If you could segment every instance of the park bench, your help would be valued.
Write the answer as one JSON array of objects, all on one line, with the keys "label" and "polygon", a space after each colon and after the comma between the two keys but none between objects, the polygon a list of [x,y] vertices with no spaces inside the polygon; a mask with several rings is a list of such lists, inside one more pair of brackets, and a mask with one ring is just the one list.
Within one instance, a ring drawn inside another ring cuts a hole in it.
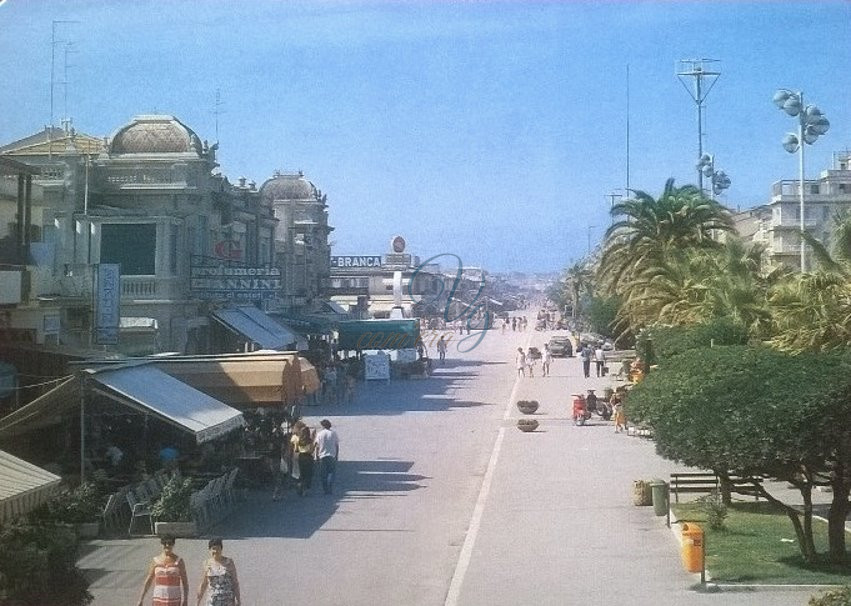
[{"label": "park bench", "polygon": [[[714,472],[681,472],[670,474],[670,491],[674,494],[675,502],[679,503],[679,493],[708,493],[721,489],[721,480]],[[760,495],[755,485],[759,485],[763,481],[759,478],[732,474],[729,476],[731,492],[753,496],[758,500]]]}]

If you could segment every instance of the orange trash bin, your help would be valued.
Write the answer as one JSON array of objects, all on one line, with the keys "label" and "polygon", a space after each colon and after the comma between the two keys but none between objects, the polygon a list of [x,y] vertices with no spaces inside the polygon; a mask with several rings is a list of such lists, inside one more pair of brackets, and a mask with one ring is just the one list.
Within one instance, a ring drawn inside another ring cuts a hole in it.
[{"label": "orange trash bin", "polygon": [[698,525],[686,523],[682,527],[682,541],[681,556],[684,568],[689,572],[694,573],[701,573],[704,569],[704,532]]}]

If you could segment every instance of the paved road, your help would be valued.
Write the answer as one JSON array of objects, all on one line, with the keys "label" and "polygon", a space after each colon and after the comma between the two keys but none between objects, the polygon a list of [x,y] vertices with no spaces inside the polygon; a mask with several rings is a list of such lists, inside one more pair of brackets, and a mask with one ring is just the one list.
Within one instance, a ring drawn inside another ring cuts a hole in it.
[{"label": "paved road", "polygon": [[[253,493],[236,514],[211,532],[225,538],[225,551],[237,560],[246,606],[310,603],[324,605],[421,605],[632,604],[805,605],[809,593],[701,594],[692,590],[694,578],[682,571],[674,537],[651,509],[631,506],[632,480],[667,475],[677,467],[656,457],[649,441],[614,433],[610,424],[573,427],[567,420],[569,394],[579,388],[603,388],[603,379],[580,380],[577,359],[555,360],[552,377],[516,380],[512,356],[518,345],[541,347],[551,333],[491,331],[479,347],[462,355],[450,346],[449,359],[430,379],[364,385],[351,405],[308,409],[310,422],[329,417],[342,439],[337,495],[299,498],[291,493],[281,502],[273,503],[267,494]],[[91,542],[79,564],[91,574],[95,606],[134,605],[148,559],[159,550],[156,538]],[[516,430],[514,399],[539,399],[539,430],[527,435]],[[192,587],[197,584],[206,541],[178,540],[177,551],[189,562]]]}]

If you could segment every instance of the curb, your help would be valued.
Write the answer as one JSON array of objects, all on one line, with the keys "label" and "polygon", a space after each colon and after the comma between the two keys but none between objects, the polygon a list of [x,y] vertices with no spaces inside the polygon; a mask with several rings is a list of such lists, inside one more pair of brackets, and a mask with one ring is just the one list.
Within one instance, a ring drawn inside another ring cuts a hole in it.
[{"label": "curb", "polygon": [[[700,584],[700,573],[688,573],[697,581],[693,588],[696,592],[705,593],[714,593],[719,592],[734,593],[779,591],[796,592],[828,590],[841,588],[845,585],[829,585],[825,584],[811,585],[777,584],[741,584],[719,583],[712,582],[709,570],[705,569],[706,583]],[[682,535],[674,526],[680,523],[669,507],[670,529],[675,537],[681,551],[682,548]]]}]

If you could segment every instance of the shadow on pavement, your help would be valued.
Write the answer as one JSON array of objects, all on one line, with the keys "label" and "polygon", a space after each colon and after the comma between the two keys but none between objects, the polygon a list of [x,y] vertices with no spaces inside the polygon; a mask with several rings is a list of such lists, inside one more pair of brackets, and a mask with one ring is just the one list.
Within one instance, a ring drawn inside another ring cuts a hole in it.
[{"label": "shadow on pavement", "polygon": [[254,491],[237,507],[237,511],[222,523],[206,532],[205,536],[220,536],[224,539],[237,539],[254,537],[309,538],[326,524],[342,503],[360,500],[404,497],[408,492],[424,488],[422,482],[431,479],[426,476],[408,473],[414,462],[395,460],[349,461],[343,460],[338,463],[334,494],[330,495],[323,494],[319,477],[315,475],[311,493],[300,498],[291,484],[281,501],[272,502],[270,491]]}]

